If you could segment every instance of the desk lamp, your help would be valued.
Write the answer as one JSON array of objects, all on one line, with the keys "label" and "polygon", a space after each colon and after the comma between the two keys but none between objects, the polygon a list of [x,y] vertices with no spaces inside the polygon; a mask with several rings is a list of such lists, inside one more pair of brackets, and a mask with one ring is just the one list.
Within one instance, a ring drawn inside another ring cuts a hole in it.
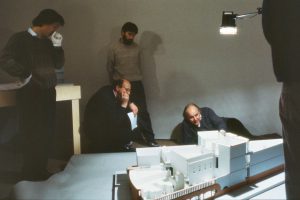
[{"label": "desk lamp", "polygon": [[249,13],[238,15],[240,14],[235,14],[234,12],[230,11],[223,11],[222,18],[222,23],[220,27],[220,34],[225,35],[233,35],[237,34],[236,20],[239,19],[248,19],[253,17],[257,15],[262,13],[262,8],[257,8],[257,10],[258,11]]}]

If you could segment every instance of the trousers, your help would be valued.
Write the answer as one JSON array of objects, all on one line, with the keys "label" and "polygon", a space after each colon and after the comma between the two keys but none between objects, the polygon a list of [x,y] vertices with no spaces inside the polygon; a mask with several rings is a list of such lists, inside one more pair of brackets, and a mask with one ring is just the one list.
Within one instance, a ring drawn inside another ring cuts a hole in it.
[{"label": "trousers", "polygon": [[300,149],[299,145],[300,137],[300,83],[283,83],[282,89],[279,106],[280,114],[280,118],[282,123],[284,146],[285,165],[286,183],[286,189],[287,199],[300,199],[300,163]]}]

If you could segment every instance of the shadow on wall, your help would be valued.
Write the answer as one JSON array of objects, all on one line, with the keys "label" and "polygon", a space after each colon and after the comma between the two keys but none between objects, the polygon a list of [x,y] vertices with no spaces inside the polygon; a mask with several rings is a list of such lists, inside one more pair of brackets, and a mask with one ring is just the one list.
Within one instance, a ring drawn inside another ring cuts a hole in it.
[{"label": "shadow on wall", "polygon": [[162,45],[162,40],[160,36],[154,32],[150,31],[144,31],[141,36],[140,41],[140,47],[142,52],[141,57],[141,66],[143,74],[143,80],[145,87],[146,92],[146,96],[150,99],[156,99],[160,98],[160,90],[158,82],[157,73],[157,68],[154,56],[155,52],[156,52],[159,45]]}]

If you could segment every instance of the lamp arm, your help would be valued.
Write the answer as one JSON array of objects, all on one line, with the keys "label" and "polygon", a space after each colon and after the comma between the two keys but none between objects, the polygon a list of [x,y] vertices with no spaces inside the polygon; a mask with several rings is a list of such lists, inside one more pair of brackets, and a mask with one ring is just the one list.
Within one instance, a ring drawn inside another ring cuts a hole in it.
[{"label": "lamp arm", "polygon": [[249,13],[238,15],[237,14],[235,18],[237,19],[250,18],[251,18],[259,14],[262,14],[262,8],[257,8],[257,10],[258,11]]}]

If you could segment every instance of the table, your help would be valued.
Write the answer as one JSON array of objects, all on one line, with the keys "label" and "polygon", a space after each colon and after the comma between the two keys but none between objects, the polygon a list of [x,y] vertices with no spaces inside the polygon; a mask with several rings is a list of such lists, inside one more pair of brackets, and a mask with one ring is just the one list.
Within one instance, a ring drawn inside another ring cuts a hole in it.
[{"label": "table", "polygon": [[[34,199],[45,200],[115,200],[131,200],[132,197],[129,185],[129,180],[126,174],[126,167],[136,165],[136,153],[132,152],[126,153],[110,153],[88,154],[73,155],[70,160],[64,171],[58,173],[50,177],[48,180],[40,182],[22,181],[16,184],[13,191],[14,196],[16,200]],[[228,194],[218,197],[217,200],[230,199],[274,199],[274,194],[277,194],[276,199],[285,199],[284,176],[284,172],[273,176],[253,184],[243,187]]]},{"label": "table", "polygon": [[[77,85],[69,84],[58,84],[56,87],[56,101],[71,101],[72,107],[72,116],[73,138],[73,142],[74,154],[80,154],[81,152],[81,143],[79,129],[80,124],[79,105],[79,101],[81,98],[81,87]],[[16,100],[15,96],[16,94],[16,90],[0,90],[0,108],[2,107],[13,106],[16,104]]]},{"label": "table", "polygon": [[46,200],[123,200],[131,200],[131,195],[127,177],[126,174],[126,167],[136,165],[136,154],[133,152],[124,152],[122,153],[110,153],[88,154],[73,155],[64,170],[51,176],[48,180],[40,182],[22,181],[16,184],[12,192],[13,196],[12,199],[19,200],[27,200],[31,199]]}]

